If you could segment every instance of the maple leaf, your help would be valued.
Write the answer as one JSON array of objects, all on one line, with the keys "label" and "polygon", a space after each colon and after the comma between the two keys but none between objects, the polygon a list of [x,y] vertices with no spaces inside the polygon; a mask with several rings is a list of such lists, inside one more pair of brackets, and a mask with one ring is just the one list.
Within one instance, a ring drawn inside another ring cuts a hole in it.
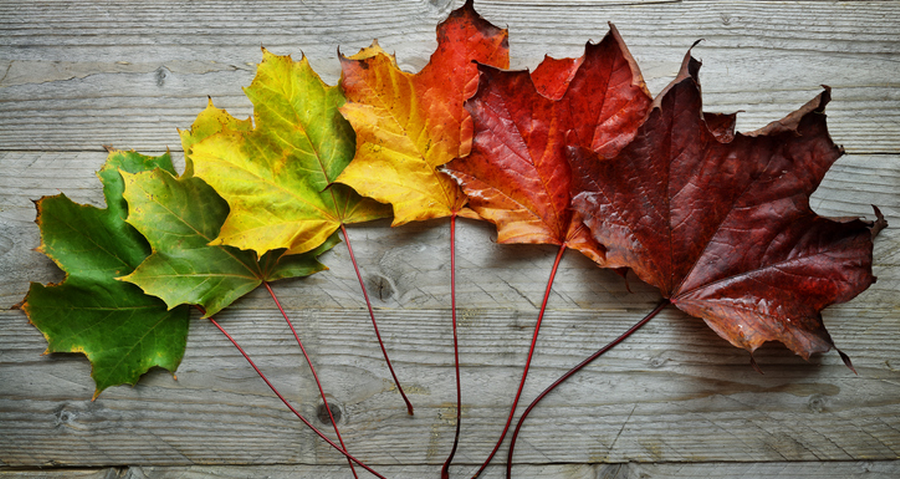
[{"label": "maple leaf", "polygon": [[107,209],[76,204],[63,194],[43,198],[37,202],[41,241],[40,250],[56,262],[67,274],[61,284],[43,285],[33,282],[21,307],[49,342],[47,352],[82,352],[92,364],[92,376],[96,385],[94,399],[106,388],[120,384],[136,384],[141,375],[154,366],[160,366],[174,373],[183,357],[188,329],[188,308],[180,307],[169,311],[159,299],[146,295],[136,286],[118,281],[114,278],[129,273],[150,254],[150,248],[139,232],[125,222],[128,207],[122,196],[124,184],[119,171],[136,173],[156,168],[173,171],[169,154],[156,157],[145,156],[134,152],[112,151],[98,174],[103,186]]},{"label": "maple leaf", "polygon": [[[775,339],[803,357],[832,348],[833,343],[822,322],[820,311],[828,305],[849,300],[875,282],[871,270],[873,237],[885,224],[878,210],[876,223],[818,217],[809,207],[809,197],[834,161],[843,153],[829,138],[823,109],[830,99],[829,89],[783,119],[749,134],[729,133],[734,123],[727,116],[705,117],[701,112],[701,97],[697,74],[700,64],[688,54],[677,78],[658,96],[649,115],[632,142],[617,157],[606,161],[579,146],[569,150],[576,179],[573,206],[582,213],[595,238],[607,248],[607,266],[631,268],[642,280],[659,288],[665,298],[684,312],[703,319],[720,336],[751,353],[764,342]],[[715,125],[711,131],[707,118]]]},{"label": "maple leaf", "polygon": [[227,202],[200,178],[193,177],[193,145],[222,132],[252,132],[252,121],[236,119],[224,110],[216,108],[210,100],[205,108],[197,117],[189,130],[179,131],[185,153],[186,170],[178,179],[167,171],[159,169],[135,174],[123,173],[125,188],[124,196],[130,207],[128,222],[144,235],[154,251],[131,274],[118,278],[139,285],[146,293],[162,298],[170,308],[180,304],[201,305],[207,318],[263,283],[291,277],[306,276],[327,268],[316,258],[339,242],[336,232],[325,243],[309,253],[288,256],[285,249],[273,250],[258,258],[254,252],[221,245],[211,245],[230,211]]},{"label": "maple leaf", "polygon": [[603,252],[570,206],[571,171],[567,158],[567,133],[572,131],[581,144],[607,156],[613,156],[632,139],[652,100],[635,63],[613,25],[600,44],[586,44],[584,55],[577,59],[545,59],[531,75],[526,71],[504,71],[484,65],[479,66],[481,76],[477,93],[465,104],[473,119],[475,132],[471,155],[451,161],[443,169],[459,181],[469,198],[470,206],[482,217],[498,225],[498,243],[544,243],[574,247],[599,263],[603,263]]},{"label": "maple leaf", "polygon": [[361,194],[392,205],[394,215],[392,227],[410,222],[450,216],[451,309],[457,389],[457,420],[453,445],[440,475],[449,478],[449,467],[457,449],[461,420],[461,401],[455,302],[455,224],[457,216],[478,217],[471,210],[464,208],[467,199],[454,180],[436,168],[455,158],[466,155],[471,147],[472,131],[471,119],[463,104],[477,89],[477,62],[508,68],[508,34],[480,17],[469,0],[437,27],[438,46],[425,67],[415,75],[401,71],[394,58],[383,51],[377,42],[350,58],[341,57],[342,72],[341,85],[349,101],[340,109],[357,134],[356,155],[337,181],[352,187]]},{"label": "maple leaf", "polygon": [[356,156],[338,179],[363,195],[394,206],[393,227],[414,221],[443,217],[456,213],[473,216],[463,208],[467,200],[456,182],[435,169],[455,158],[466,155],[471,147],[472,130],[471,119],[463,106],[465,100],[476,92],[478,73],[475,61],[501,68],[508,68],[508,33],[492,25],[475,12],[470,0],[462,7],[454,11],[437,28],[438,47],[425,67],[415,75],[401,71],[394,58],[383,51],[377,42],[349,58],[341,57],[342,71],[341,84],[349,101],[340,110],[350,122],[357,134]]},{"label": "maple leaf", "polygon": [[577,138],[581,145],[612,156],[633,137],[652,100],[636,64],[614,26],[610,25],[610,31],[599,44],[586,44],[584,55],[577,59],[545,59],[531,75],[526,71],[506,71],[479,64],[480,78],[477,93],[465,103],[474,123],[474,137],[470,155],[450,161],[443,169],[458,181],[469,198],[469,204],[481,217],[497,224],[498,243],[539,243],[560,245],[552,267],[520,382],[504,428],[494,448],[475,476],[483,471],[499,449],[512,420],[526,380],[552,285],[565,249],[575,248],[598,263],[604,264],[603,248],[593,238],[581,219],[571,208],[572,173],[567,158],[567,135]]},{"label": "maple leaf", "polygon": [[352,158],[354,150],[354,132],[337,110],[345,101],[339,88],[326,85],[312,69],[305,57],[296,63],[288,56],[277,56],[263,49],[263,60],[252,83],[245,91],[254,106],[254,125],[252,130],[242,123],[236,128],[232,119],[214,112],[200,124],[222,124],[221,130],[193,144],[193,134],[203,135],[203,127],[186,135],[191,142],[189,155],[195,175],[208,183],[229,203],[230,211],[214,243],[254,250],[261,256],[270,250],[287,249],[291,255],[313,250],[325,242],[341,225],[387,217],[390,209],[372,200],[361,197],[345,185],[332,183]]},{"label": "maple leaf", "polygon": [[339,239],[336,232],[322,245],[310,252],[297,255],[287,255],[284,249],[270,251],[259,259],[255,252],[222,245],[209,245],[216,236],[229,211],[227,203],[208,185],[199,178],[183,176],[176,178],[166,170],[157,169],[135,174],[123,173],[125,188],[124,196],[131,208],[127,221],[148,239],[153,251],[131,274],[120,278],[140,286],[145,293],[162,298],[170,308],[180,304],[202,305],[205,317],[213,315],[262,283],[292,277],[307,276],[327,268],[316,258],[338,243]]},{"label": "maple leaf", "polygon": [[192,145],[189,157],[195,174],[213,187],[228,203],[231,210],[212,245],[228,245],[256,251],[258,255],[284,248],[291,255],[312,251],[341,229],[386,362],[411,415],[414,409],[400,385],[386,352],[345,228],[347,224],[389,217],[389,206],[361,196],[349,186],[333,182],[352,159],[355,151],[355,136],[352,128],[337,109],[346,101],[340,88],[326,85],[312,69],[305,56],[296,63],[288,56],[276,56],[263,49],[263,60],[251,85],[244,90],[254,106],[254,128],[236,132],[231,126],[234,120],[214,112],[200,121],[201,127],[192,127],[188,140],[194,142],[193,136],[215,128],[215,121],[222,125],[222,130]]}]

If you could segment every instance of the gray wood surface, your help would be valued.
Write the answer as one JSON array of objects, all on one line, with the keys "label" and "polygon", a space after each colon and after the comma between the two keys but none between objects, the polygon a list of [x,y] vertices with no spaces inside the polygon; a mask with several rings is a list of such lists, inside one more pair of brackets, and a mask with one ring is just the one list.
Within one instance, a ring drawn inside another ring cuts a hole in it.
[{"label": "gray wood surface", "polygon": [[[852,375],[833,352],[804,361],[778,345],[766,345],[755,356],[765,375],[750,369],[747,355],[719,338],[701,322],[670,309],[546,399],[530,418],[518,443],[514,478],[809,477],[900,477],[900,194],[900,1],[846,2],[638,1],[503,2],[483,0],[475,7],[489,21],[509,28],[513,67],[534,67],[544,55],[577,57],[588,39],[600,40],[612,20],[639,62],[653,94],[672,78],[687,48],[698,38],[705,103],[709,111],[740,111],[739,130],[752,130],[795,109],[828,85],[834,89],[828,110],[831,135],[847,149],[813,197],[812,206],[823,215],[872,217],[871,203],[880,206],[891,225],[875,242],[877,283],[851,302],[826,309],[825,321],[838,346],[851,356],[860,375]],[[78,355],[42,355],[47,343],[20,311],[8,309],[24,297],[29,281],[56,282],[63,278],[51,261],[33,250],[40,242],[32,200],[63,191],[75,201],[103,205],[95,173],[106,157],[103,145],[180,157],[177,128],[187,128],[209,97],[240,118],[252,112],[240,88],[251,81],[262,45],[278,54],[306,55],[328,83],[338,78],[337,48],[349,55],[375,38],[411,72],[424,65],[434,47],[434,28],[458,3],[445,1],[243,1],[189,2],[157,0],[126,2],[47,1],[0,3],[0,477],[274,477],[351,477],[344,459],[317,439],[290,414],[211,325],[194,317],[186,356],[176,376],[154,369],[137,387],[111,387],[93,402],[89,363]],[[409,418],[384,366],[345,250],[340,247],[322,257],[332,270],[302,280],[279,282],[274,287],[296,322],[333,402],[341,408],[340,428],[350,451],[390,477],[437,477],[455,427],[446,221],[391,228],[384,221],[349,230],[391,355],[417,412]],[[452,477],[470,476],[495,442],[515,390],[555,247],[495,245],[491,226],[463,220],[458,236],[458,295],[464,403],[462,437]],[[628,283],[569,252],[554,286],[524,402],[568,368],[639,320],[658,301],[658,293],[630,276]],[[266,294],[257,290],[218,316],[304,414],[314,418],[319,401],[297,348]],[[497,460],[483,477],[502,477],[502,461]]]}]

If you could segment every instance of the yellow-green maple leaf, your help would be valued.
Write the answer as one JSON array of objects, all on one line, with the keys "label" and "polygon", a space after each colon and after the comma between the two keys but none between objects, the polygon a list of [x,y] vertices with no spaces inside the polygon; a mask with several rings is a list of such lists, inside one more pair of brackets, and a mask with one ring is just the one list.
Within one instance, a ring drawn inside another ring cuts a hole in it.
[{"label": "yellow-green maple leaf", "polygon": [[367,221],[388,216],[389,208],[372,200],[362,198],[350,188],[333,182],[351,160],[355,149],[355,138],[351,127],[337,110],[346,100],[338,87],[326,85],[312,69],[305,57],[295,62],[288,56],[277,56],[263,49],[263,60],[252,83],[245,91],[254,106],[254,125],[250,129],[212,111],[192,132],[202,135],[204,125],[224,125],[220,131],[185,147],[195,175],[209,183],[229,204],[230,212],[217,237],[211,244],[223,244],[256,251],[259,256],[274,249],[287,248],[289,254],[305,253],[321,245],[343,224]]}]

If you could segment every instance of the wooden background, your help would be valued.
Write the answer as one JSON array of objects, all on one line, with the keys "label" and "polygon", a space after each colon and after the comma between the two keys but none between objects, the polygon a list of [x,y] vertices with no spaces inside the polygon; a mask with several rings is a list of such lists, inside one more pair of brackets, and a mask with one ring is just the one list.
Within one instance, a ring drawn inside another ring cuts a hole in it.
[{"label": "wooden background", "polygon": [[[825,310],[826,324],[839,347],[852,357],[860,376],[852,375],[834,352],[804,361],[777,344],[763,347],[756,356],[765,376],[749,368],[747,352],[729,346],[701,322],[671,309],[554,393],[532,415],[517,446],[515,478],[810,477],[900,478],[900,194],[900,2],[804,2],[574,0],[566,2],[479,0],[475,8],[492,23],[509,28],[513,67],[534,67],[544,55],[579,56],[587,39],[600,40],[612,20],[636,57],[654,95],[672,78],[687,48],[697,39],[706,39],[693,52],[705,63],[701,74],[707,111],[740,111],[739,130],[752,130],[797,108],[829,84],[834,90],[828,110],[831,134],[848,152],[832,169],[811,203],[821,215],[872,217],[870,204],[879,204],[891,225],[875,243],[876,284],[851,302]],[[96,172],[106,157],[103,144],[155,155],[170,148],[181,161],[176,128],[187,128],[209,97],[240,118],[252,112],[240,88],[250,83],[263,46],[278,54],[306,55],[329,84],[338,80],[337,48],[350,55],[376,38],[411,72],[423,67],[435,45],[434,28],[459,2],[446,0],[362,1],[107,1],[1,0],[0,19],[0,478],[351,477],[344,460],[297,422],[210,323],[195,318],[178,378],[155,369],[136,387],[113,387],[93,402],[89,363],[79,355],[40,355],[47,344],[21,311],[9,309],[25,295],[29,281],[60,281],[61,273],[40,253],[33,200],[62,191],[76,201],[103,206]],[[382,222],[350,230],[392,358],[418,413],[408,418],[384,366],[344,248],[323,256],[331,271],[274,286],[299,326],[333,402],[341,407],[341,429],[350,451],[389,477],[436,477],[451,444],[455,417],[449,309],[448,223],[439,221],[391,229]],[[495,441],[513,397],[555,247],[496,246],[492,226],[464,221],[459,230],[458,295],[464,403],[462,437],[452,477],[470,477]],[[625,330],[653,307],[659,294],[632,277],[630,293],[622,279],[569,252],[556,282],[523,403],[580,359]],[[220,322],[235,335],[302,412],[313,418],[319,401],[296,347],[269,299],[259,290],[219,315]],[[501,460],[482,477],[501,478]]]}]

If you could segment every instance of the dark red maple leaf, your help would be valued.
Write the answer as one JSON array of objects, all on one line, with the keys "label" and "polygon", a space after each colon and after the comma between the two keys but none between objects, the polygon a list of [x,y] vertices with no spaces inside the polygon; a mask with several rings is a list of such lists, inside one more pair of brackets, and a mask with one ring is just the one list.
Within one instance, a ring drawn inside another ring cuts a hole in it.
[{"label": "dark red maple leaf", "polygon": [[824,108],[830,98],[829,88],[788,117],[748,134],[733,133],[733,117],[703,115],[698,74],[700,63],[687,54],[679,76],[655,99],[653,107],[634,139],[616,158],[605,160],[578,146],[570,147],[570,160],[574,173],[573,207],[582,214],[595,239],[606,247],[607,266],[630,268],[644,281],[659,288],[665,298],[681,310],[704,321],[724,339],[751,352],[768,340],[778,340],[803,357],[835,347],[819,313],[828,305],[850,300],[875,281],[871,271],[873,237],[886,224],[876,207],[876,223],[853,219],[830,219],[819,216],[809,207],[809,197],[835,160],[844,152],[828,136]]}]

